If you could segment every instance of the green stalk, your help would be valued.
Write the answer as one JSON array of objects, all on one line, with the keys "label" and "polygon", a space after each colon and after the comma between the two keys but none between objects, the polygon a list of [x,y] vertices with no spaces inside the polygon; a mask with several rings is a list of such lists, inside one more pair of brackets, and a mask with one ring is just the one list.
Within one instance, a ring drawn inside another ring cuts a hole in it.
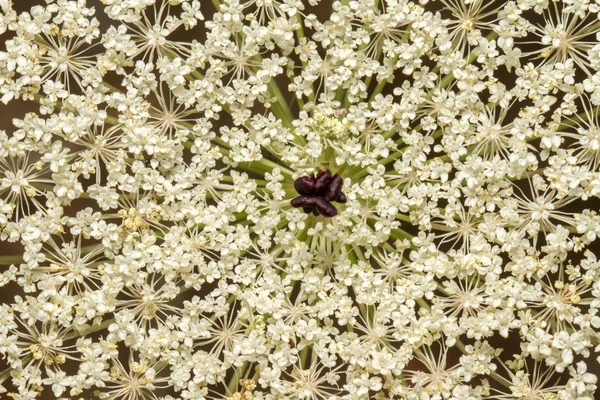
[{"label": "green stalk", "polygon": [[[352,176],[354,181],[360,181],[364,177],[369,174],[368,169],[360,166],[353,168],[349,174],[349,176]],[[403,153],[408,147],[405,147],[393,153],[385,159],[379,161],[378,165],[383,165],[385,166],[390,163],[397,160]]]},{"label": "green stalk", "polygon": [[413,236],[405,231],[399,228],[394,228],[396,229],[391,229],[390,236],[392,238],[396,240],[402,240],[406,239],[410,240],[414,237]]},{"label": "green stalk", "polygon": [[22,256],[14,255],[10,255],[6,256],[0,256],[0,265],[9,265],[13,264],[22,263],[23,262],[23,258]]},{"label": "green stalk", "polygon": [[[352,247],[348,245],[345,245],[347,255],[350,260],[353,264],[357,264],[357,257],[355,252],[354,252]],[[346,328],[348,332],[354,332],[354,328],[350,322],[346,323]]]},{"label": "green stalk", "polygon": [[[294,117],[290,109],[287,104],[287,102],[275,80],[275,78],[270,78],[267,84],[268,89],[270,94],[277,98],[276,104],[272,104],[274,114],[280,119],[288,129],[293,130],[293,123]],[[256,55],[252,58],[262,63],[263,58],[259,55]],[[257,71],[259,67],[255,67],[254,70]]]},{"label": "green stalk", "polygon": [[242,365],[236,369],[233,376],[228,385],[228,389],[230,393],[235,393],[240,379],[244,374],[249,365],[249,361],[244,361]]},{"label": "green stalk", "polygon": [[[241,168],[246,171],[260,174],[264,174],[266,172],[272,172],[273,169],[278,168],[280,169],[283,175],[291,176],[293,172],[287,165],[283,165],[270,160],[263,156],[260,160],[249,162],[242,162],[237,165]],[[230,148],[220,139],[217,138],[213,139],[217,142],[217,146],[219,146],[221,153],[225,156],[229,156],[230,152]],[[190,149],[193,145],[193,143],[188,141],[183,143],[185,148]],[[257,166],[258,164],[258,168],[251,167],[251,164]],[[268,150],[263,147],[264,150],[269,154]]]},{"label": "green stalk", "polygon": [[301,99],[303,98],[296,98],[299,106],[300,111],[303,111],[304,109],[305,104],[303,100]]},{"label": "green stalk", "polygon": [[[273,169],[278,168],[280,169],[281,174],[289,178],[291,178],[293,171],[289,169],[264,158],[259,160],[250,162],[241,162],[237,164],[237,167],[243,170],[261,175],[265,173],[271,173]],[[230,153],[229,150],[222,149],[223,156],[229,156]]]},{"label": "green stalk", "polygon": [[[377,95],[381,93],[387,84],[389,80],[385,79],[378,83],[378,84],[370,97],[368,103],[372,103]],[[393,63],[396,63],[399,57],[399,55],[395,55],[393,59]]]},{"label": "green stalk", "polygon": [[407,215],[400,213],[399,212],[396,216],[396,220],[397,219],[407,222],[411,223],[412,222],[410,217]]},{"label": "green stalk", "polygon": [[9,368],[5,370],[1,372],[0,373],[0,382],[3,382],[3,379],[11,372],[11,368]]},{"label": "green stalk", "polygon": [[306,361],[310,348],[308,345],[301,350],[300,355],[300,365],[301,369],[305,369],[306,365]]},{"label": "green stalk", "polygon": [[[306,38],[304,30],[303,19],[301,13],[296,14],[299,26],[300,27],[296,31],[297,42],[300,43],[302,39]],[[311,83],[311,92],[308,97],[309,102],[314,103],[314,87]],[[304,107],[304,102],[301,97],[297,100],[301,111]],[[307,61],[302,61],[303,70],[308,65]]]},{"label": "green stalk", "polygon": [[66,341],[77,338],[81,337],[82,335],[86,335],[97,332],[107,329],[110,325],[116,321],[114,317],[110,319],[106,320],[101,323],[97,325],[93,325],[87,330],[79,332],[80,331],[73,331],[69,334],[64,336],[63,340]]}]

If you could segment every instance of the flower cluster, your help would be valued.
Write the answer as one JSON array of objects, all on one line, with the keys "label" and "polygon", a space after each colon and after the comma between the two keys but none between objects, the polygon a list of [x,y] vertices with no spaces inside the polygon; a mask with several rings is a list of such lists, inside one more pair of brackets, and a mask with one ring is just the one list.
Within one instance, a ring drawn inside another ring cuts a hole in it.
[{"label": "flower cluster", "polygon": [[600,4],[587,0],[0,0],[0,97],[5,130],[0,131],[0,397],[14,400],[51,399],[164,400],[391,399],[426,400],[527,399],[594,400],[600,359],[600,260]]}]

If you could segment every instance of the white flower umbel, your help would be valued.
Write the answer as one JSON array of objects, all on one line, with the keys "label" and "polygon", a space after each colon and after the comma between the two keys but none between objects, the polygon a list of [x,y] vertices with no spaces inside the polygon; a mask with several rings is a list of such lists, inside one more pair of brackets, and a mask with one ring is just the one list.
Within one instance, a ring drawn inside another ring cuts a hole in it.
[{"label": "white flower umbel", "polygon": [[208,400],[349,399],[471,400],[480,399],[595,399],[600,353],[600,263],[597,256],[600,231],[600,6],[586,0],[531,1],[441,0],[58,0],[32,1],[0,0],[0,91],[2,127],[0,137],[0,397],[9,399]]}]

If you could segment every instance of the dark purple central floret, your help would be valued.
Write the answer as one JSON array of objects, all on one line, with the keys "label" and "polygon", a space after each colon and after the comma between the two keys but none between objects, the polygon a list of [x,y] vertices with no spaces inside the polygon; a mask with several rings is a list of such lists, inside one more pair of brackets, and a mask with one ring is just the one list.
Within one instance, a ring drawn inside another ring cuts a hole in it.
[{"label": "dark purple central floret", "polygon": [[322,215],[325,217],[332,217],[337,215],[337,209],[331,202],[345,203],[347,199],[345,194],[341,191],[343,182],[341,177],[336,173],[333,177],[328,169],[317,173],[316,178],[313,173],[309,176],[304,176],[295,180],[294,186],[299,195],[291,201],[291,205],[296,208],[302,207],[304,212],[308,213],[312,213],[317,216]]}]

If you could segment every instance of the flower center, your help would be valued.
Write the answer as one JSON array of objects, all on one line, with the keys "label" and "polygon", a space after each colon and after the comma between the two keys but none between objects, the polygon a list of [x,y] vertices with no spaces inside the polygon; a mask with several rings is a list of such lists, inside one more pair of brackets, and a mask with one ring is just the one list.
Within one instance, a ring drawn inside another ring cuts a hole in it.
[{"label": "flower center", "polygon": [[337,215],[337,208],[331,204],[331,202],[346,203],[346,195],[342,192],[343,180],[337,173],[333,177],[328,169],[324,171],[319,171],[315,177],[314,174],[295,179],[294,186],[299,195],[291,201],[291,205],[296,208],[302,208],[305,213],[312,213],[316,216],[321,215],[329,218]]}]

